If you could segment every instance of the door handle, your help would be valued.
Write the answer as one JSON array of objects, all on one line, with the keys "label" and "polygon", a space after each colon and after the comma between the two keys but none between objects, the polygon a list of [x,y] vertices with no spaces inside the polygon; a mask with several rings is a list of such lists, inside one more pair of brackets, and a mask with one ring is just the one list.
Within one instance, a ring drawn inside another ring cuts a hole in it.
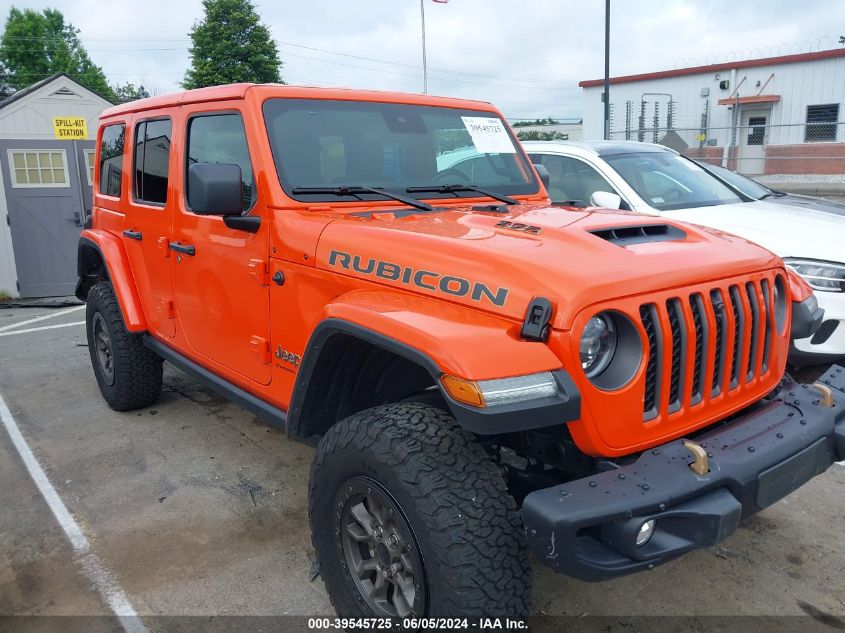
[{"label": "door handle", "polygon": [[170,250],[183,254],[191,256],[195,255],[196,250],[194,245],[182,244],[179,242],[170,242],[168,246]]},{"label": "door handle", "polygon": [[130,239],[141,241],[143,237],[141,231],[125,230],[123,232],[124,236]]}]

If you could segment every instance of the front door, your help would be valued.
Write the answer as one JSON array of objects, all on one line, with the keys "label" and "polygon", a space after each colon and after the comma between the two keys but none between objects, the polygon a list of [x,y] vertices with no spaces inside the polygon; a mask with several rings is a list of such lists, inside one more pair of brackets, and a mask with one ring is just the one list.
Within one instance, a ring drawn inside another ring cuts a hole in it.
[{"label": "front door", "polygon": [[[78,240],[85,216],[85,201],[82,183],[88,176],[81,172],[77,160],[77,146],[91,147],[91,142],[28,140],[5,140],[0,143],[0,163],[3,169],[8,218],[2,218],[10,227],[20,295],[27,298],[73,295],[76,283],[76,265]],[[86,202],[90,209],[90,192]]]},{"label": "front door", "polygon": [[741,115],[741,124],[739,132],[740,149],[737,170],[741,173],[749,175],[758,175],[764,173],[765,165],[765,146],[767,139],[767,134],[770,115],[770,109],[756,109],[754,110],[742,110]]},{"label": "front door", "polygon": [[241,113],[221,102],[219,112],[202,112],[199,106],[183,106],[184,116],[181,131],[185,135],[184,156],[180,157],[180,173],[183,178],[190,166],[197,163],[238,164],[241,168],[243,183],[243,213],[264,217],[257,234],[226,227],[222,217],[197,215],[191,212],[187,199],[189,193],[186,182],[178,202],[171,241],[173,264],[174,297],[177,316],[192,351],[242,377],[260,384],[269,384],[271,377],[268,274],[269,230],[264,198],[256,195],[250,154]]}]

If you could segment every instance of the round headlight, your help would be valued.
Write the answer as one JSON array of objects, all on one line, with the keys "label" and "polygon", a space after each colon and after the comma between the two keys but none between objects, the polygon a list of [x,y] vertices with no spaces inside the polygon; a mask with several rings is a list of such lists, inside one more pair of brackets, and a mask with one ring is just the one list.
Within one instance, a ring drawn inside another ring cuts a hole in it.
[{"label": "round headlight", "polygon": [[587,376],[591,378],[597,376],[606,369],[613,357],[617,346],[617,335],[613,320],[608,314],[601,313],[592,317],[586,324],[580,340],[580,359],[583,369]]}]

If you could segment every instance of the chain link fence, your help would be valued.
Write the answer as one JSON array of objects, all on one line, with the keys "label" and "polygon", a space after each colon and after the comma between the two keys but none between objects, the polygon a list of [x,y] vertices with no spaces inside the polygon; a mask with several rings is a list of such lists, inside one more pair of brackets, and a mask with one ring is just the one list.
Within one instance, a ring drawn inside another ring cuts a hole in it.
[{"label": "chain link fence", "polygon": [[808,107],[804,122],[770,123],[771,113],[734,109],[732,125],[711,125],[711,109],[709,101],[704,103],[700,113],[685,112],[670,95],[648,94],[642,101],[626,101],[621,109],[617,104],[611,104],[611,139],[661,143],[688,155],[749,174],[845,174],[845,121],[839,121],[840,109],[838,104]]}]

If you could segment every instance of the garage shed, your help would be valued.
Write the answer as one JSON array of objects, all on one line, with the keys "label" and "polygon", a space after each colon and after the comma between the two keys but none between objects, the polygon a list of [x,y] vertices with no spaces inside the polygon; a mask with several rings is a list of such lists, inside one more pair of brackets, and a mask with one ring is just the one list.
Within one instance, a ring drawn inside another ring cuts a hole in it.
[{"label": "garage shed", "polygon": [[0,102],[0,293],[27,298],[73,295],[76,278],[76,251],[78,236],[91,207],[94,158],[94,141],[99,113],[113,104],[64,74],[57,74],[21,90]]}]

